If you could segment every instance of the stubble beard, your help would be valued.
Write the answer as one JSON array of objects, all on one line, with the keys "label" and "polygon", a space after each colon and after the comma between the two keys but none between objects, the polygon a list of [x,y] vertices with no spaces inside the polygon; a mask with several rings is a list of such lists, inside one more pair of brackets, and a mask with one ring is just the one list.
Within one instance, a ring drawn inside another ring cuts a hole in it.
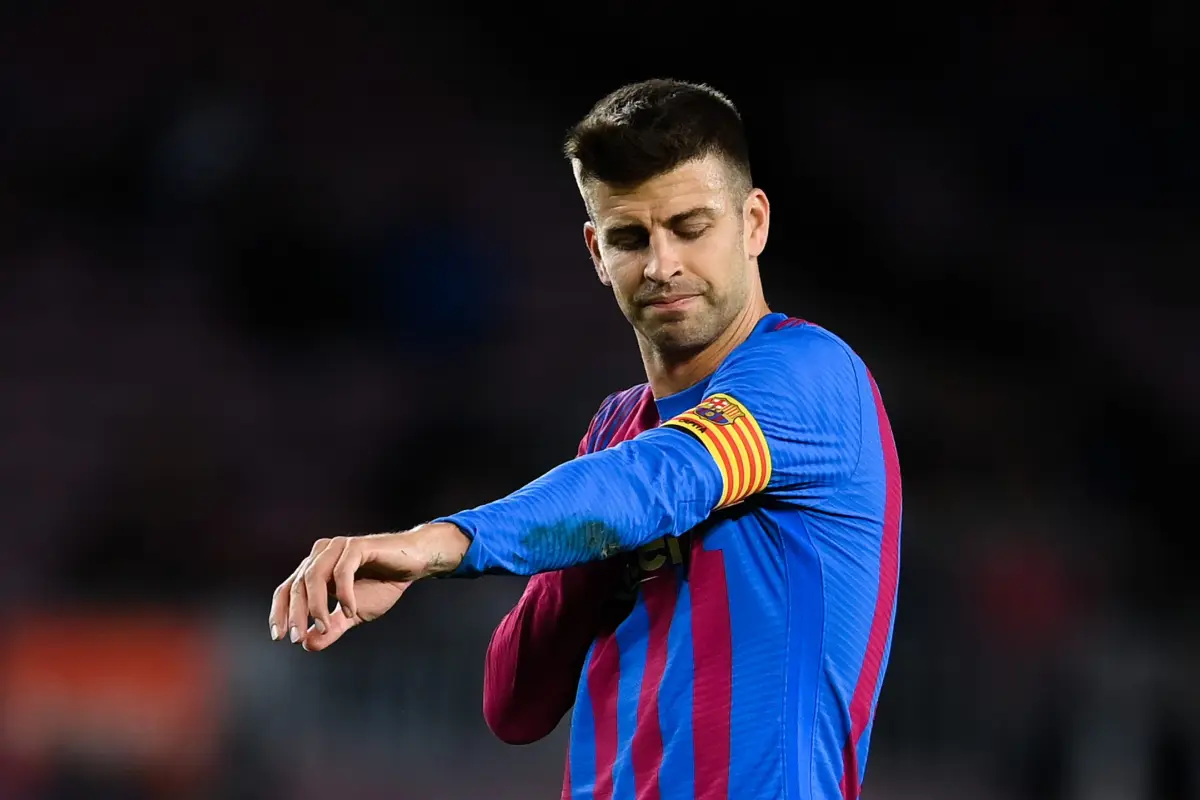
[{"label": "stubble beard", "polygon": [[701,352],[715,341],[733,324],[745,302],[745,298],[739,296],[713,297],[711,292],[704,295],[704,307],[679,319],[654,321],[645,319],[637,328],[643,348],[649,348],[658,361],[665,363],[677,363],[684,361]]}]

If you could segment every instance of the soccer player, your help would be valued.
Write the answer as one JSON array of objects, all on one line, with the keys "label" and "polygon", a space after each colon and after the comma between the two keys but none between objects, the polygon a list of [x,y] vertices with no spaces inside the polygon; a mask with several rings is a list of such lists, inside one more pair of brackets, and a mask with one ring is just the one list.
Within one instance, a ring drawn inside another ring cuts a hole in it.
[{"label": "soccer player", "polygon": [[[414,579],[503,573],[533,576],[521,600],[496,630],[487,657],[484,716],[506,742],[541,739],[573,708],[564,798],[858,798],[864,774],[874,713],[890,649],[899,562],[901,482],[895,446],[878,388],[860,358],[839,338],[815,325],[768,309],[757,261],[767,242],[770,214],[767,198],[753,183],[740,115],[724,96],[705,86],[658,79],[624,87],[600,101],[570,134],[565,147],[589,216],[583,233],[598,275],[633,327],[649,382],[608,396],[591,422],[578,455],[507,497],[397,533],[320,540],[272,598],[271,634],[320,651],[352,627],[385,614]],[[330,613],[329,589],[339,602]]]}]

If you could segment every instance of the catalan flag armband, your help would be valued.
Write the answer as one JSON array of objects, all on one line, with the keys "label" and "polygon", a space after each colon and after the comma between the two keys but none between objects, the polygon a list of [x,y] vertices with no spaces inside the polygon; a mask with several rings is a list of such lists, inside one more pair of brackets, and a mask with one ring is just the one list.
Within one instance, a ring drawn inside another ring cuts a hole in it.
[{"label": "catalan flag armband", "polygon": [[713,394],[693,409],[663,423],[664,427],[673,427],[691,434],[703,444],[712,456],[722,476],[724,488],[717,508],[724,508],[740,502],[766,488],[772,475],[772,460],[766,439],[758,423],[748,410],[731,396],[724,394]]}]

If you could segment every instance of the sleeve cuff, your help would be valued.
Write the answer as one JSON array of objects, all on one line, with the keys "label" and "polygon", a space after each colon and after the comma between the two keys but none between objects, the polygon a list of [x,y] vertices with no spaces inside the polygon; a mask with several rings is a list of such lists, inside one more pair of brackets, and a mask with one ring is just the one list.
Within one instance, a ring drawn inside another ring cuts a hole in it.
[{"label": "sleeve cuff", "polygon": [[460,514],[434,519],[432,523],[448,523],[456,526],[472,541],[461,562],[455,570],[440,577],[443,579],[468,578],[476,578],[488,573],[487,566],[484,560],[483,546],[478,542],[476,526],[472,522],[468,513],[464,512]]}]

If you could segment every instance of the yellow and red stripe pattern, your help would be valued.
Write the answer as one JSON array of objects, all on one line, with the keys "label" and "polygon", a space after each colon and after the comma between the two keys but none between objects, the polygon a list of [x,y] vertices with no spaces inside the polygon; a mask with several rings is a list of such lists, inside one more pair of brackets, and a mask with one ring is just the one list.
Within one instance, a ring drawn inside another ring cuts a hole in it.
[{"label": "yellow and red stripe pattern", "polygon": [[713,458],[722,476],[724,487],[717,509],[734,505],[765,489],[772,475],[772,460],[767,441],[757,421],[745,407],[728,394],[714,394],[692,409],[663,423],[664,427],[674,427],[693,435],[704,445]]}]

